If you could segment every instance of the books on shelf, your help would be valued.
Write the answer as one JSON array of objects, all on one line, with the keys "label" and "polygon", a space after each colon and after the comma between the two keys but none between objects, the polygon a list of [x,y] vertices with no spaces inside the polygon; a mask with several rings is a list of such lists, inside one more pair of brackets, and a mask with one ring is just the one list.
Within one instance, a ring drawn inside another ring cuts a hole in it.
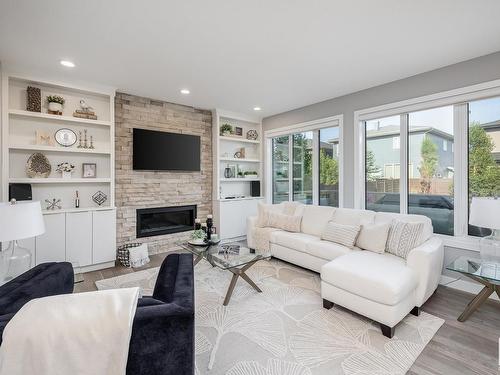
[{"label": "books on shelf", "polygon": [[82,118],[86,119],[97,120],[97,115],[96,117],[95,112],[91,111],[79,110],[75,110],[74,114],[73,112],[73,117]]}]

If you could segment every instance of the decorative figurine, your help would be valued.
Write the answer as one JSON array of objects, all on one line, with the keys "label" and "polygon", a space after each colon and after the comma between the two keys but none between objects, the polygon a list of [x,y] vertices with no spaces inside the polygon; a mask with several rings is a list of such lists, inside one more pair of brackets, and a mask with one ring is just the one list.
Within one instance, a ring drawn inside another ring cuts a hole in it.
[{"label": "decorative figurine", "polygon": [[78,144],[77,148],[83,148],[82,143],[82,133],[83,132],[79,131],[79,146]]},{"label": "decorative figurine", "polygon": [[83,148],[87,149],[88,147],[87,133],[87,129],[84,129],[84,143]]},{"label": "decorative figurine", "polygon": [[82,110],[82,111],[86,112],[90,112],[93,108],[87,104],[85,100],[83,99],[81,100],[80,101],[80,106]]},{"label": "decorative figurine", "polygon": [[45,199],[45,201],[48,205],[47,204],[46,210],[50,210],[61,209],[61,204],[60,206],[61,200],[62,199],[57,199],[53,198],[52,201],[48,199]]},{"label": "decorative figurine", "polygon": [[101,191],[97,191],[92,197],[92,200],[99,206],[101,206],[107,199],[107,195]]}]

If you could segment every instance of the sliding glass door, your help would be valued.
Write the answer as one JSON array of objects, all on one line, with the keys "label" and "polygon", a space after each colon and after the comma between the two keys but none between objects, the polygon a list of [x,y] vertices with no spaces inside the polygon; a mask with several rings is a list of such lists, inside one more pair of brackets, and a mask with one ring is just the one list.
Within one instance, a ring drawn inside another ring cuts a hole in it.
[{"label": "sliding glass door", "polygon": [[293,134],[293,196],[293,201],[309,204],[313,204],[312,180],[313,176],[312,163],[313,133],[311,132]]},{"label": "sliding glass door", "polygon": [[339,205],[339,127],[332,127],[319,130],[319,205],[338,207]]},{"label": "sliding glass door", "polygon": [[289,155],[290,149],[289,151],[290,141],[289,136],[283,136],[283,137],[272,138],[272,149],[273,153],[272,164],[273,172],[272,170],[273,186],[273,203],[279,203],[289,200],[289,191],[290,173],[289,164],[290,160]]},{"label": "sliding glass door", "polygon": [[341,162],[340,139],[340,129],[338,120],[324,123],[322,127],[312,130],[296,132],[271,138],[271,179],[272,199],[273,204],[285,201],[294,201],[306,204],[315,204],[338,207],[340,202],[340,195],[339,191]]}]

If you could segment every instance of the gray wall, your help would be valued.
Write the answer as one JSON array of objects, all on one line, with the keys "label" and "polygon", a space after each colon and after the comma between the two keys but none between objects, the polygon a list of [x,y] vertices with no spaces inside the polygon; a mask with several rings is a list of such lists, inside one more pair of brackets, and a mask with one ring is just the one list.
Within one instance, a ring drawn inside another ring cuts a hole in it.
[{"label": "gray wall", "polygon": [[264,130],[268,130],[335,115],[344,114],[344,119],[344,206],[353,208],[354,200],[354,122],[354,111],[413,98],[449,90],[497,79],[500,79],[500,52],[492,54],[463,62],[372,88],[304,107],[280,114],[265,118],[263,122]]},{"label": "gray wall", "polygon": [[[467,86],[493,80],[500,79],[500,52],[495,53],[442,68],[354,93],[265,118],[263,122],[264,130],[275,129],[280,127],[340,114],[344,115],[344,182],[344,207],[354,207],[354,181],[355,177],[354,172],[354,111],[413,98]],[[446,265],[459,255],[477,255],[477,253],[453,248],[446,248],[444,265]],[[443,272],[450,276],[457,277],[457,273]]]}]

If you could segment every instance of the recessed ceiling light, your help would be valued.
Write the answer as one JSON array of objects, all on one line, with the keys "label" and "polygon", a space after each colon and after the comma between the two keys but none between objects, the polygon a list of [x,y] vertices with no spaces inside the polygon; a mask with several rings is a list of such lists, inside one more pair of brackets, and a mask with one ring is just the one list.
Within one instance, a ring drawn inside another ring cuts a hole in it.
[{"label": "recessed ceiling light", "polygon": [[255,111],[260,111],[261,109],[262,108],[257,106],[252,109]]},{"label": "recessed ceiling light", "polygon": [[190,94],[190,90],[186,89],[182,89],[180,90],[181,94],[186,95]]},{"label": "recessed ceiling light", "polygon": [[60,64],[66,67],[70,67],[71,68],[75,67],[75,64],[73,62],[66,60],[62,60],[61,59]]}]

